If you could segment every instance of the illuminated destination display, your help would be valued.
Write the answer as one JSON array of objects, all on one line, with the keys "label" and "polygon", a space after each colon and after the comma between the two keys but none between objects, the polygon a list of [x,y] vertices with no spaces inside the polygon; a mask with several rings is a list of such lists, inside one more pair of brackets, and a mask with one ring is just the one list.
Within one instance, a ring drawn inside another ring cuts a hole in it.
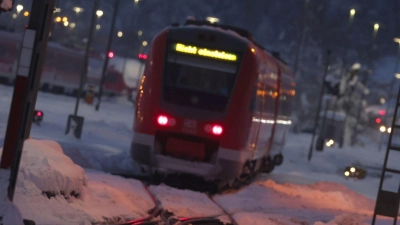
[{"label": "illuminated destination display", "polygon": [[205,48],[201,48],[194,46],[186,45],[179,43],[178,42],[175,46],[174,50],[178,52],[202,56],[204,57],[215,58],[230,61],[235,61],[237,60],[237,56],[235,54],[229,53],[223,51],[213,50]]}]

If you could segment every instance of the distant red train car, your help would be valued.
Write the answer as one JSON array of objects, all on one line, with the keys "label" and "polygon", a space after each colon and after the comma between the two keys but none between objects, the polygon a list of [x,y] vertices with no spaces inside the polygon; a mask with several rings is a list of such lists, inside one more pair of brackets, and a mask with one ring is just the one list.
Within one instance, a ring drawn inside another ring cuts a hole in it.
[{"label": "distant red train car", "polygon": [[162,173],[180,173],[191,174],[220,182],[234,183],[243,177],[256,174],[262,171],[271,172],[274,166],[282,163],[283,158],[281,153],[290,123],[291,106],[295,91],[294,75],[282,61],[268,53],[254,41],[250,33],[242,29],[196,21],[189,21],[183,26],[172,26],[165,29],[154,38],[136,99],[136,107],[134,123],[134,133],[131,146],[131,157],[145,168],[151,168]]},{"label": "distant red train car", "polygon": [[[47,48],[46,56],[41,76],[41,90],[48,91],[64,94],[76,94],[79,87],[80,80],[84,58],[84,51],[69,48],[53,42],[49,42]],[[0,31],[0,79],[5,83],[13,83],[16,76],[16,67],[18,58],[20,51],[20,46],[22,38],[21,34]],[[113,68],[109,67],[105,75],[104,90],[105,93],[116,95],[126,91],[128,87],[125,84],[122,73]],[[99,54],[91,53],[89,57],[87,80],[86,84],[98,87],[100,83],[101,72],[103,60]]]}]

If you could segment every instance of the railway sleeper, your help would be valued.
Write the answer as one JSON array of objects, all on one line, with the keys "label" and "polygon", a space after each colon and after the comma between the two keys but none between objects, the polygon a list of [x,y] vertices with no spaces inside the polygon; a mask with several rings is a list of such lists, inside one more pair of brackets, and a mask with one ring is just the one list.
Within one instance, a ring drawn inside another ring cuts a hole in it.
[{"label": "railway sleeper", "polygon": [[209,217],[195,217],[191,218],[183,217],[177,217],[173,215],[175,214],[166,210],[162,210],[161,214],[160,215],[161,220],[163,221],[165,225],[232,225],[230,224],[226,224],[221,221],[216,217],[211,216]]}]

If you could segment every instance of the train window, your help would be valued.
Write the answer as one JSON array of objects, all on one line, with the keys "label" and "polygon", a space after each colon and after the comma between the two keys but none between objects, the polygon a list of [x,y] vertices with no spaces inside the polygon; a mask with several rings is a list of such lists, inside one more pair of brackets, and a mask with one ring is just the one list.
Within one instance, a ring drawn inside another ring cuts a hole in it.
[{"label": "train window", "polygon": [[237,63],[227,62],[217,60],[184,55],[180,55],[172,52],[168,57],[164,77],[164,100],[168,102],[191,107],[205,109],[213,111],[224,111],[228,102],[236,77]]}]

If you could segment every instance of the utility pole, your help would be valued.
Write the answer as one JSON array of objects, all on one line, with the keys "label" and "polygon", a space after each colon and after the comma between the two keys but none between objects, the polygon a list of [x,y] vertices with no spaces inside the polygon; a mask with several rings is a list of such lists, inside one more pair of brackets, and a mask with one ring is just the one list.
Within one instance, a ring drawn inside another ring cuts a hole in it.
[{"label": "utility pole", "polygon": [[[396,83],[397,77],[396,79],[396,74],[398,71],[398,66],[400,58],[400,38],[395,38],[393,39],[398,45],[398,46],[395,64],[391,82],[388,93],[388,97],[386,100],[387,103],[385,111],[384,121],[387,122],[387,119],[389,115],[390,105],[391,98],[395,83]],[[383,141],[384,133],[382,132],[380,136],[379,146],[379,150],[381,150],[381,145]],[[393,132],[393,127],[392,130],[391,132]]]},{"label": "utility pole", "polygon": [[345,45],[343,50],[342,61],[342,65],[340,70],[340,74],[341,78],[343,78],[345,74],[346,59],[347,53],[350,43],[350,38],[352,31],[354,18],[356,11],[355,9],[351,9],[350,12],[349,22],[347,36],[345,41]]},{"label": "utility pole", "polygon": [[98,8],[99,0],[95,0],[94,2],[90,26],[89,33],[84,56],[84,61],[81,73],[79,89],[76,97],[76,101],[74,113],[73,115],[69,115],[66,129],[65,134],[68,134],[72,126],[74,129],[74,134],[76,138],[80,138],[81,136],[82,129],[83,127],[84,117],[78,116],[77,115],[79,104],[83,89],[84,85],[86,81],[87,72],[88,68],[88,64],[89,52],[93,36],[94,25],[96,21],[96,9]]},{"label": "utility pole", "polygon": [[318,126],[319,116],[321,108],[321,104],[324,92],[325,86],[325,82],[328,71],[329,66],[330,62],[330,58],[331,52],[332,51],[328,50],[327,53],[326,65],[325,66],[321,89],[320,94],[319,100],[317,108],[316,117],[313,130],[312,140],[310,144],[309,152],[308,157],[308,161],[310,161],[312,157],[313,147],[314,149],[314,143],[316,132],[316,130]]},{"label": "utility pole", "polygon": [[[352,32],[354,18],[356,13],[356,11],[353,7],[349,12],[349,20],[347,36],[345,40],[345,45],[343,50],[342,61],[342,62],[339,73],[339,93],[342,85],[342,82],[344,82],[346,74],[346,58],[348,49],[350,44],[350,40]],[[333,121],[335,120],[336,116],[337,106],[339,98],[339,96],[334,100],[333,109]],[[347,83],[343,83],[343,93],[345,93]],[[347,119],[347,114],[348,112],[346,111],[344,126],[345,127],[346,127]],[[344,128],[345,132],[346,128]]]},{"label": "utility pole", "polygon": [[114,31],[115,21],[119,6],[119,0],[115,0],[113,17],[112,18],[111,27],[108,40],[105,57],[105,61],[103,65],[102,72],[99,89],[98,101],[95,108],[96,110],[97,111],[98,111],[100,106],[102,94],[103,94],[103,88],[105,76],[107,72],[109,58],[108,53],[109,53],[113,37]]},{"label": "utility pole", "polygon": [[305,38],[305,31],[307,27],[307,18],[308,10],[309,0],[305,0],[304,3],[303,13],[302,18],[301,27],[300,25],[301,32],[297,47],[295,57],[293,69],[294,74],[296,74],[297,73],[298,63],[300,57],[300,53],[302,48],[304,44]]},{"label": "utility pole", "polygon": [[0,169],[11,169],[8,191],[8,197],[10,201],[13,201],[18,172],[23,148],[24,141],[29,137],[36,101],[38,91],[40,82],[40,75],[44,61],[47,44],[50,31],[55,0],[33,0],[32,4],[30,20],[28,25],[24,32],[23,39],[21,45],[21,52],[17,68],[17,72],[9,116],[5,138],[4,147],[0,165]]}]

